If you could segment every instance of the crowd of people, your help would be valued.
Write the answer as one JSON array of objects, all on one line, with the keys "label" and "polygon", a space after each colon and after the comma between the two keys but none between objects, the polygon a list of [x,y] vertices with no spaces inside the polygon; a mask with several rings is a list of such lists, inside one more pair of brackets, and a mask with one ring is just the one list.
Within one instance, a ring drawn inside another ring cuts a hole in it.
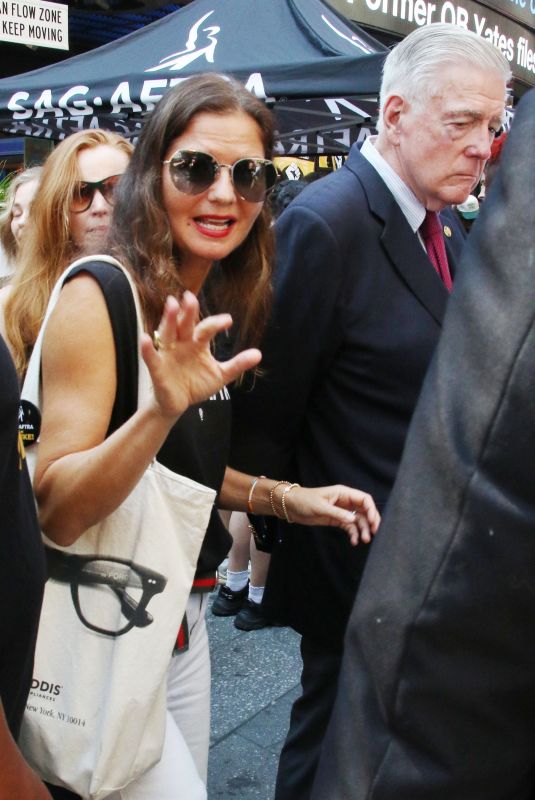
[{"label": "crowd of people", "polygon": [[[271,158],[274,130],[269,110],[238,83],[216,76],[199,76],[168,93],[145,126],[135,150],[117,135],[100,131],[80,132],[62,141],[45,164],[33,203],[13,282],[2,291],[6,337],[22,380],[54,285],[67,264],[81,255],[96,255],[69,273],[43,339],[41,371],[44,402],[34,485],[43,533],[61,548],[74,544],[85,531],[120,505],[155,457],[171,471],[216,489],[221,508],[246,511],[254,477],[226,467],[230,427],[230,401],[224,386],[259,363],[259,350],[241,346],[258,344],[270,305],[272,229],[264,201],[277,176]],[[230,547],[230,537],[214,507],[203,542],[184,621],[186,646],[177,646],[169,656],[166,729],[162,755],[155,767],[120,791],[120,797],[204,798],[209,740],[210,665],[204,617],[207,593],[215,585],[215,571]],[[265,478],[255,487],[255,508],[265,515],[284,513],[307,524],[341,525],[352,540],[369,539],[379,523],[373,500],[358,490],[338,485],[308,489]],[[140,347],[151,376],[153,389],[151,404],[137,408],[137,348],[134,305],[129,284],[116,267],[96,257],[104,250],[113,254],[133,275],[140,298],[147,330]],[[73,796],[61,785],[49,787],[53,797]],[[228,360],[217,361],[215,355],[230,349]],[[232,321],[237,334],[224,336]]]},{"label": "crowd of people", "polygon": [[[498,314],[498,298],[513,298],[512,280],[485,237],[507,239],[501,213],[514,214],[510,178],[494,187],[467,239],[476,209],[471,201],[502,125],[510,72],[507,60],[490,42],[463,28],[438,23],[417,29],[390,51],[384,62],[377,135],[354,147],[340,170],[269,199],[278,177],[272,160],[275,134],[272,112],[237,81],[215,74],[198,75],[170,88],[146,121],[135,148],[121,136],[102,130],[80,131],[60,142],[40,170],[29,170],[14,180],[0,227],[15,273],[0,291],[3,449],[1,546],[4,617],[0,679],[0,797],[75,799],[81,796],[61,773],[43,783],[16,746],[30,685],[46,571],[39,529],[52,549],[73,553],[88,531],[121,508],[153,463],[216,492],[183,617],[167,659],[165,707],[161,708],[161,745],[154,765],[107,793],[111,800],[205,800],[210,726],[210,659],[205,620],[208,598],[234,539],[226,580],[213,603],[213,613],[235,617],[236,626],[248,631],[274,623],[290,625],[301,635],[302,684],[279,761],[275,800],[417,800],[529,798],[534,790],[527,707],[531,708],[531,639],[525,615],[529,600],[528,542],[499,585],[512,590],[519,631],[509,635],[491,607],[490,588],[514,525],[525,534],[532,494],[519,470],[502,467],[500,447],[511,437],[527,453],[530,440],[515,413],[531,386],[522,346],[532,329],[526,289],[510,326]],[[17,430],[19,394],[33,349],[40,353],[41,408],[33,442]],[[115,574],[112,591],[127,627],[151,625]],[[499,760],[498,731],[508,700],[521,718],[508,726],[520,754]],[[511,255],[534,248],[516,219]],[[38,445],[33,487],[37,522],[24,452]],[[513,431],[493,427],[509,395]],[[148,396],[138,403],[138,383],[145,366],[151,381]],[[524,642],[520,688],[510,666]],[[478,471],[495,470],[488,497]],[[533,101],[524,121],[526,143],[534,125]],[[494,359],[489,348],[503,327],[503,345]],[[487,378],[484,401],[475,400],[480,374]],[[464,726],[474,735],[460,746],[455,733]],[[139,300],[144,332],[138,337],[135,301]],[[484,546],[473,540],[481,529],[490,530]],[[82,665],[89,650],[73,654]]]}]

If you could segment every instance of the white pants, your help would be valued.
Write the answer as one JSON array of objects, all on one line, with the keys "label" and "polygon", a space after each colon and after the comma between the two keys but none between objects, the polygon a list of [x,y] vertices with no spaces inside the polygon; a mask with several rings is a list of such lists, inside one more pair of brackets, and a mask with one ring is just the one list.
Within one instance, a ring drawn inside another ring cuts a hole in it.
[{"label": "white pants", "polygon": [[189,632],[189,649],[172,657],[168,672],[166,732],[161,760],[141,777],[124,789],[109,796],[109,800],[206,800],[206,787],[210,726],[210,683],[211,675],[207,633],[205,619],[208,594],[190,594],[186,610]]},{"label": "white pants", "polygon": [[110,795],[106,800],[206,800],[207,796],[205,783],[200,778],[188,748],[182,735],[175,724],[169,712],[167,712],[165,737],[161,760],[143,775],[123,789]]},{"label": "white pants", "polygon": [[189,633],[189,649],[172,657],[168,672],[167,695],[167,708],[185,740],[201,778],[206,784],[207,776],[210,729],[210,698],[211,670],[208,638],[205,617],[208,600],[208,593],[192,593],[189,598],[186,611]]}]

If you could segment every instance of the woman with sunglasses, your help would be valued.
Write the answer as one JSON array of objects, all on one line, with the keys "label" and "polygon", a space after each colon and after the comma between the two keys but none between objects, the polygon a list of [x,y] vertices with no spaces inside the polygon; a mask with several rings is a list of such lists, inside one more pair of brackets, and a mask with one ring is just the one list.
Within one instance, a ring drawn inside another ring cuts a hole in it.
[{"label": "woman with sunglasses", "polygon": [[120,176],[127,166],[133,147],[124,137],[107,131],[92,130],[78,132],[68,137],[56,147],[47,159],[40,173],[40,179],[17,255],[17,270],[11,284],[0,292],[0,306],[4,312],[6,342],[11,350],[19,375],[23,376],[42,322],[52,287],[67,265],[78,256],[101,252],[106,242],[112,213],[113,191]]},{"label": "woman with sunglasses", "polygon": [[[269,311],[272,232],[265,199],[277,176],[271,158],[274,134],[271,114],[263,104],[235,81],[214,74],[189,78],[167,92],[144,127],[130,163],[116,192],[109,250],[132,274],[139,292],[146,324],[141,350],[152,377],[155,397],[149,407],[135,408],[135,375],[124,368],[124,342],[119,341],[113,303],[103,293],[102,273],[117,269],[103,262],[87,265],[64,287],[45,336],[42,365],[44,404],[40,450],[35,480],[43,530],[60,545],[69,545],[122,502],[155,456],[171,470],[216,489],[221,508],[284,516],[296,521],[342,526],[354,542],[369,539],[379,522],[371,497],[345,487],[306,489],[278,480],[242,474],[226,468],[232,412],[225,385],[260,362],[259,350],[240,348],[258,343]],[[195,581],[169,669],[166,737],[161,762],[119,794],[120,799],[196,800],[205,797],[210,717],[210,662],[204,617],[208,591],[214,587],[216,571],[232,541],[214,508],[201,550]],[[232,359],[218,362],[215,354],[230,347],[227,333],[233,318]],[[192,768],[184,772],[184,756],[177,758],[183,739],[187,744]],[[125,349],[135,365],[136,342],[133,334]],[[126,305],[131,297],[125,277],[119,274]],[[134,308],[130,308],[131,330],[135,331]]]}]

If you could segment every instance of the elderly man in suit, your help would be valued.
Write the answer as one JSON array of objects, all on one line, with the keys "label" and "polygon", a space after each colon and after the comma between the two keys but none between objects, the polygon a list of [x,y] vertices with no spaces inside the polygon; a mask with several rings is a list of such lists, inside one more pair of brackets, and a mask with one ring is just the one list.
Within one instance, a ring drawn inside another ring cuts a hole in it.
[{"label": "elderly man in suit", "polygon": [[535,93],[532,89],[518,106],[497,176],[470,235],[440,342],[415,412],[400,469],[379,536],[375,541],[348,627],[339,691],[318,773],[313,800],[532,800],[535,796],[535,330]]},{"label": "elderly man in suit", "polygon": [[[464,235],[455,213],[436,213],[464,201],[478,182],[503,117],[509,68],[504,56],[487,41],[462,28],[437,23],[414,31],[388,54],[384,67],[378,136],[352,149],[343,168],[310,186],[284,211],[277,224],[277,260],[273,319],[263,347],[263,371],[252,391],[235,391],[234,466],[311,486],[341,482],[371,492],[379,507],[384,506],[396,476],[409,423],[439,334]],[[289,732],[281,754],[275,800],[309,800],[320,749],[335,698],[345,629],[368,551],[364,543],[353,549],[341,533],[325,528],[305,528],[283,524],[272,557],[264,601],[266,612],[302,633],[302,693],[293,706]]]}]

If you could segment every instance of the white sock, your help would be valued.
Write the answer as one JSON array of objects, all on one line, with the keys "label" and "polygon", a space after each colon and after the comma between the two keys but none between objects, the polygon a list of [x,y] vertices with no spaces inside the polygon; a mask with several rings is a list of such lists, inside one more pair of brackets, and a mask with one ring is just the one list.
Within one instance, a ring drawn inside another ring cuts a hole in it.
[{"label": "white sock", "polygon": [[264,586],[258,586],[260,587],[249,585],[248,599],[252,601],[257,604],[259,604],[262,602],[264,590]]},{"label": "white sock", "polygon": [[234,572],[234,571],[227,570],[227,574],[226,583],[227,588],[234,592],[237,592],[243,589],[247,584],[249,578],[249,574],[248,570]]}]

